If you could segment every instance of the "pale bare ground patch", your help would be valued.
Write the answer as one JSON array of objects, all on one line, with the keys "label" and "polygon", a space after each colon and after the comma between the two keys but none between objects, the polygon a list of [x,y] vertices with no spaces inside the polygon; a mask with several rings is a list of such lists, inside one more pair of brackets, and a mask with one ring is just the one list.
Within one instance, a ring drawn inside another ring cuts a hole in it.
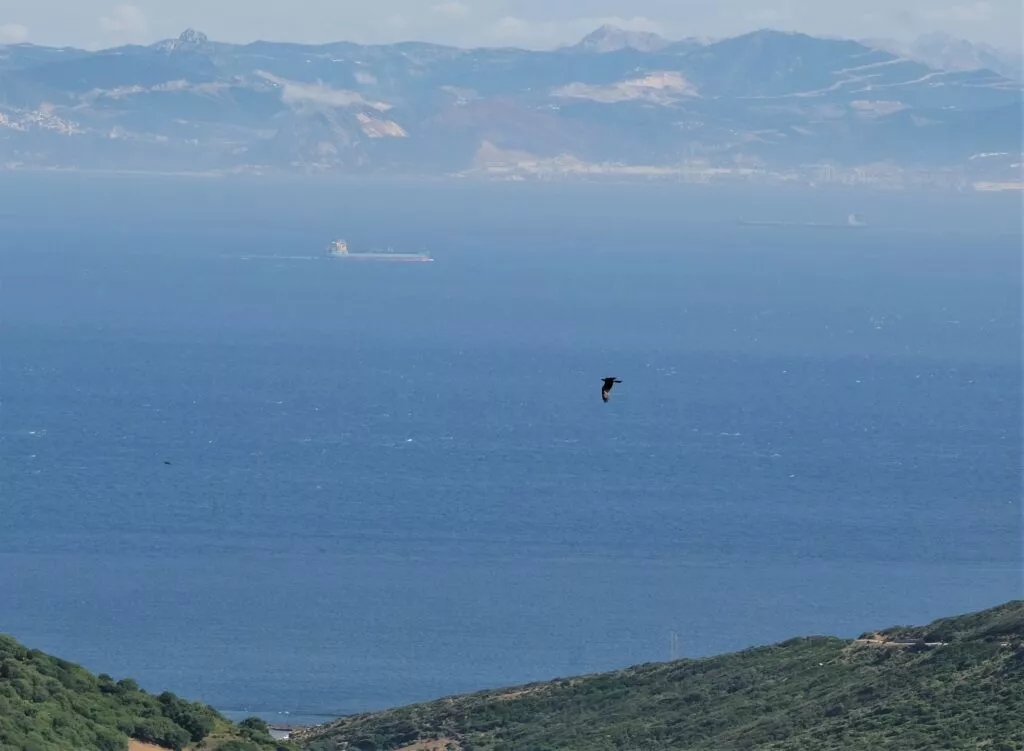
[{"label": "pale bare ground patch", "polygon": [[511,700],[526,695],[538,692],[540,688],[527,688],[529,689],[524,689],[512,691],[500,694],[493,698],[503,701]]},{"label": "pale bare ground patch", "polygon": [[448,738],[442,738],[438,739],[420,740],[410,745],[404,746],[395,751],[447,751],[448,748],[461,749],[461,744],[454,739]]},{"label": "pale bare ground patch", "polygon": [[921,640],[907,639],[902,639],[891,637],[877,633],[872,633],[863,638],[853,639],[853,645],[864,645],[888,648],[905,648],[917,646],[936,647],[946,646],[947,642],[925,642]]},{"label": "pale bare ground patch", "polygon": [[129,740],[128,745],[128,751],[167,751],[167,749],[155,745],[133,740]]}]

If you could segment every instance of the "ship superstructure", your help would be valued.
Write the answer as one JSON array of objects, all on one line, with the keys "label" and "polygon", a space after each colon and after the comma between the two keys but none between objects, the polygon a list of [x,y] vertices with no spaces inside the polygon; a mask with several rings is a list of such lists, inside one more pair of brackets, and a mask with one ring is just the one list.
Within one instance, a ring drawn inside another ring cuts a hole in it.
[{"label": "ship superstructure", "polygon": [[344,256],[349,253],[349,249],[347,241],[340,239],[336,239],[330,243],[327,249],[328,255],[335,256]]}]

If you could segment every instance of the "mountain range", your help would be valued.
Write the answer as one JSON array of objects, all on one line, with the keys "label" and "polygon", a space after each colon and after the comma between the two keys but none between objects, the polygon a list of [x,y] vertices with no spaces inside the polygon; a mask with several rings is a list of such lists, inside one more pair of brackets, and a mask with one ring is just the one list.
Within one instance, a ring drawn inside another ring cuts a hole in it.
[{"label": "mountain range", "polygon": [[985,171],[993,179],[1020,179],[1023,85],[989,68],[944,71],[902,55],[854,41],[764,30],[718,41],[694,38],[676,41],[604,26],[573,45],[543,52],[504,47],[468,49],[414,42],[367,46],[346,42],[312,45],[259,41],[242,45],[215,42],[193,29],[156,44],[91,51],[20,44],[0,46],[0,165],[9,169],[46,168],[159,171],[290,171],[341,174],[446,175],[481,172],[549,174],[594,172],[607,165],[655,174],[690,164],[705,170],[761,172],[824,164],[848,168],[883,163],[909,168]]}]

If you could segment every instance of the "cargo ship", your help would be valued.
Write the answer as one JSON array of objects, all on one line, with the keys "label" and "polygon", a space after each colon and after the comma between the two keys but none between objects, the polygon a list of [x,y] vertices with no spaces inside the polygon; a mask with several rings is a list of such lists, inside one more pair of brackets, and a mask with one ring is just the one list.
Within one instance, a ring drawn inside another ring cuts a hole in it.
[{"label": "cargo ship", "polygon": [[347,241],[340,238],[330,243],[327,249],[328,257],[356,260],[403,262],[430,262],[434,260],[426,251],[416,253],[396,252],[389,246],[386,250],[354,253],[350,251]]},{"label": "cargo ship", "polygon": [[847,216],[847,221],[843,223],[793,222],[795,221],[771,221],[739,220],[737,224],[745,226],[801,227],[822,228],[862,228],[867,226],[862,216],[856,213],[852,213]]}]

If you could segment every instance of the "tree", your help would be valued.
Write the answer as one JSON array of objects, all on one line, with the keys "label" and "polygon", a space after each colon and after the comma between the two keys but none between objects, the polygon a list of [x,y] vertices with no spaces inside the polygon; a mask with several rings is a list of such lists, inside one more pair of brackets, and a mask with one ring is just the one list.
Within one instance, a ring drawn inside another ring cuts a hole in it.
[{"label": "tree", "polygon": [[269,735],[269,726],[265,721],[257,717],[248,717],[239,723],[240,728],[251,730],[257,733]]}]

